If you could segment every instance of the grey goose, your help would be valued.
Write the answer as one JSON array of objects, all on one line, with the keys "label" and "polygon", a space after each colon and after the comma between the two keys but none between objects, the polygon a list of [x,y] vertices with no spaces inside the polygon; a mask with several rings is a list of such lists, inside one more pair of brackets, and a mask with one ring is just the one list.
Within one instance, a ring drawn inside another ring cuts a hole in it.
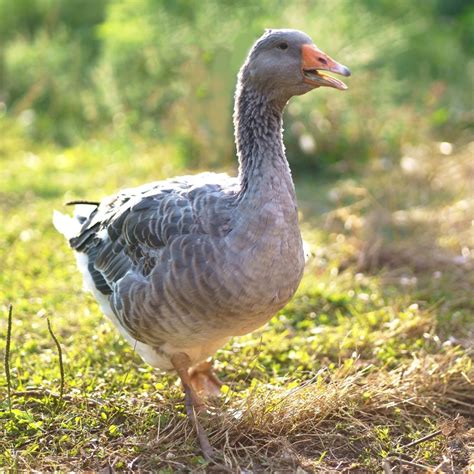
[{"label": "grey goose", "polygon": [[154,182],[132,189],[126,189],[97,203],[77,204],[73,217],[54,211],[54,226],[69,240],[87,288],[93,293],[103,311],[146,363],[163,370],[176,370],[184,387],[187,414],[194,423],[204,456],[208,459],[212,457],[212,449],[196,415],[204,407],[203,394],[218,391],[219,382],[212,371],[211,356],[232,337],[248,333],[263,325],[291,299],[299,284],[304,270],[304,254],[298,219],[295,191],[282,139],[282,112],[289,99],[320,87],[330,87],[344,91],[347,85],[322,70],[349,77],[350,71],[316,47],[309,36],[297,30],[268,30],[256,41],[239,73],[235,97],[234,122],[239,171],[237,178],[211,172]]}]

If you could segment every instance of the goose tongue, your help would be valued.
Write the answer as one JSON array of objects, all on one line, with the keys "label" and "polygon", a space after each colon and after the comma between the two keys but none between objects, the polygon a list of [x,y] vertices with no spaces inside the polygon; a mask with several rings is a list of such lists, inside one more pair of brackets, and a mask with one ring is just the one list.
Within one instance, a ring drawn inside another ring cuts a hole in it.
[{"label": "goose tongue", "polygon": [[304,44],[301,51],[302,59],[302,72],[304,76],[304,82],[311,85],[316,88],[321,86],[332,87],[341,90],[345,90],[348,88],[345,83],[331,76],[320,72],[321,71],[329,71],[347,77],[351,75],[351,73],[349,69],[341,64],[336,62],[325,53],[320,50],[313,44]]}]

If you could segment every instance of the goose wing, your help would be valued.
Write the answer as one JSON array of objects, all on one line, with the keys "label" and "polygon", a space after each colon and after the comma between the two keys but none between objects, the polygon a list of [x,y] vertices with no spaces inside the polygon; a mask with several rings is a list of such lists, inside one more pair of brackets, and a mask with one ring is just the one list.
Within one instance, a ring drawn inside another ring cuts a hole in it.
[{"label": "goose wing", "polygon": [[78,235],[70,239],[70,245],[75,250],[86,254],[88,258],[88,270],[96,288],[104,295],[112,295],[114,285],[130,271],[146,277],[161,260],[166,250],[176,238],[187,234],[224,235],[230,231],[230,218],[234,196],[238,186],[237,180],[224,174],[204,173],[203,174],[158,182],[131,189],[124,190],[114,196],[104,199],[83,224]]}]

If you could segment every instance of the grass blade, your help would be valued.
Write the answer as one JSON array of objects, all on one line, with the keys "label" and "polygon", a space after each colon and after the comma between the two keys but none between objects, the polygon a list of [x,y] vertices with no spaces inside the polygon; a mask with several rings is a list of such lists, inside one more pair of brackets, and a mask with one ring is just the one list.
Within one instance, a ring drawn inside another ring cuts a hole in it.
[{"label": "grass blade", "polygon": [[64,369],[62,353],[61,345],[60,344],[52,329],[51,324],[49,318],[47,318],[47,320],[48,330],[57,347],[58,353],[59,362],[60,374],[60,398],[63,399],[64,389]]},{"label": "grass blade", "polygon": [[10,349],[11,343],[12,321],[12,312],[13,308],[11,303],[8,310],[7,331],[6,339],[5,356],[4,361],[7,386],[8,402],[9,410],[11,413],[11,385],[10,362]]}]

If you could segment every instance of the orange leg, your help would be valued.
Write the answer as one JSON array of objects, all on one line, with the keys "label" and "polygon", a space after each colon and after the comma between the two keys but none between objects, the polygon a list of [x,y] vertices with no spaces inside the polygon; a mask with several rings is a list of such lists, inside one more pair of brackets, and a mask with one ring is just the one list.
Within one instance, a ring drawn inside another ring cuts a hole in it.
[{"label": "orange leg", "polygon": [[196,415],[205,409],[205,405],[202,399],[192,386],[191,378],[189,374],[191,363],[190,358],[184,353],[179,353],[172,356],[171,361],[179,376],[182,382],[185,394],[185,405],[187,415],[194,425],[196,432],[204,458],[209,461],[213,460],[213,449],[209,442],[207,435]]},{"label": "orange leg", "polygon": [[197,393],[205,398],[218,396],[220,393],[220,387],[222,386],[222,382],[218,379],[213,370],[212,365],[212,359],[209,359],[196,365],[189,369],[189,373],[191,384],[194,389]]}]

